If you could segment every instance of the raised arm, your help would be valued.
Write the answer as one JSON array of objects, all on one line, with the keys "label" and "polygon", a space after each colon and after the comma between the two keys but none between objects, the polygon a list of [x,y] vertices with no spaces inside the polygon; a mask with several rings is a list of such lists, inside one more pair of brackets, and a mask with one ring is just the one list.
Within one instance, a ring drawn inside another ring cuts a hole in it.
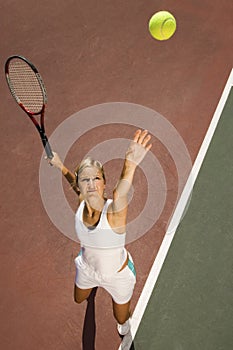
[{"label": "raised arm", "polygon": [[144,158],[146,154],[151,148],[153,144],[149,144],[151,137],[146,130],[137,130],[134,135],[134,137],[130,144],[128,149],[126,152],[125,159],[122,172],[119,180],[113,192],[113,198],[112,209],[114,216],[120,220],[122,225],[126,225],[126,220],[128,204],[128,194],[132,184],[134,175],[136,168]]},{"label": "raised arm", "polygon": [[60,170],[73,189],[79,196],[79,193],[76,187],[77,186],[74,186],[76,178],[74,174],[67,168],[64,165],[59,157],[57,153],[53,152],[54,157],[50,160],[49,161],[50,165],[51,164]]}]

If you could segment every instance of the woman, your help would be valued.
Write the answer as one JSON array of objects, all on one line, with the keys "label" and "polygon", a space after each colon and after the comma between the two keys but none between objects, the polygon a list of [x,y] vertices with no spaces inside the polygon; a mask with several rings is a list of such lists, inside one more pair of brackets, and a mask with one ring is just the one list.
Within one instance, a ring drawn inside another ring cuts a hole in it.
[{"label": "woman", "polygon": [[129,320],[130,314],[130,302],[135,284],[136,280],[134,267],[131,255],[125,249],[126,224],[127,210],[128,205],[127,196],[133,181],[134,174],[137,166],[143,159],[152,146],[149,142],[151,138],[147,130],[137,130],[131,143],[126,153],[124,164],[120,179],[113,191],[113,198],[110,200],[105,198],[105,177],[102,165],[97,161],[90,158],[83,160],[73,175],[63,164],[56,153],[50,163],[60,169],[75,191],[78,195],[78,208],[75,218],[75,224],[77,235],[81,244],[81,250],[78,256],[75,260],[76,268],[76,274],[74,296],[76,302],[80,303],[88,298],[93,288],[98,286],[103,288],[109,292],[112,297],[113,309],[113,313],[118,323],[117,327],[120,335],[126,335],[130,328]]}]

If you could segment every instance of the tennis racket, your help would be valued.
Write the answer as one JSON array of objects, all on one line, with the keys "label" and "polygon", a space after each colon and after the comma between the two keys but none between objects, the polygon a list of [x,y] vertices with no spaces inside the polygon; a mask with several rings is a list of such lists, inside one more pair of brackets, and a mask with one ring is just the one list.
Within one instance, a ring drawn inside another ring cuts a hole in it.
[{"label": "tennis racket", "polygon": [[[53,158],[53,154],[47,137],[45,133],[44,120],[45,106],[47,102],[47,96],[45,86],[41,77],[38,71],[34,65],[25,58],[21,56],[14,55],[8,58],[5,64],[5,73],[7,82],[11,93],[14,98],[18,104],[26,113],[30,118],[33,123],[37,129],[39,133],[48,158],[51,159]],[[40,124],[38,121],[38,116],[40,116]]]}]

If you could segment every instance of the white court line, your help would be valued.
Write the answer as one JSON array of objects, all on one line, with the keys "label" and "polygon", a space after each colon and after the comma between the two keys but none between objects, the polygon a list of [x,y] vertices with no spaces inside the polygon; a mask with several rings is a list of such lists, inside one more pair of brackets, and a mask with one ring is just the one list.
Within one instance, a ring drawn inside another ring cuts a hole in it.
[{"label": "white court line", "polygon": [[131,325],[131,332],[123,338],[123,340],[118,350],[129,350],[138,328],[153,290],[164,262],[175,233],[192,191],[195,182],[214,133],[220,118],[227,99],[230,91],[233,85],[233,69],[232,69],[213,117],[206,134],[185,186],[177,205],[172,218],[157,255],[151,269],[132,316]]}]

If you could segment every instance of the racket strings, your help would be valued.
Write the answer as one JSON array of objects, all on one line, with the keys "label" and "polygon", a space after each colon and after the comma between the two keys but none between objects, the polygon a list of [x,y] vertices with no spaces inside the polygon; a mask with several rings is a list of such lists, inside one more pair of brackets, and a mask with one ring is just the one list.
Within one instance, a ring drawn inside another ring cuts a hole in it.
[{"label": "racket strings", "polygon": [[19,59],[15,59],[10,62],[8,73],[8,79],[10,87],[12,94],[18,103],[23,105],[24,108],[29,112],[37,114],[41,112],[46,101],[45,90],[39,74],[34,71],[25,61]]}]

